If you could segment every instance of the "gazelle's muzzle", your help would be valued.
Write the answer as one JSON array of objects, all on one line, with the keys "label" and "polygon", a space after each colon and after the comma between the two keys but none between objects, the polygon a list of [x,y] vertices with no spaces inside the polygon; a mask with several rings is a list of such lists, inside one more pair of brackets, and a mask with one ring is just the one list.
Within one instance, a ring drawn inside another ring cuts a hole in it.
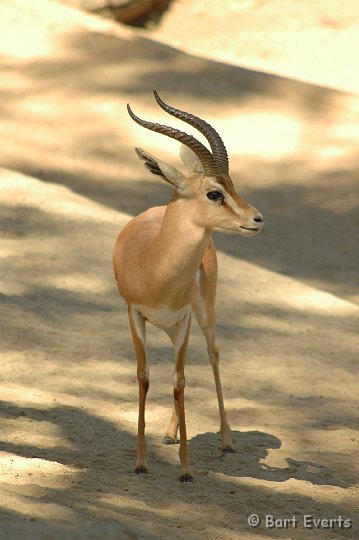
[{"label": "gazelle's muzzle", "polygon": [[245,220],[245,224],[240,225],[241,233],[247,236],[251,236],[256,234],[260,232],[264,225],[264,221],[263,216],[256,208],[250,206],[252,215],[248,217],[248,220]]}]

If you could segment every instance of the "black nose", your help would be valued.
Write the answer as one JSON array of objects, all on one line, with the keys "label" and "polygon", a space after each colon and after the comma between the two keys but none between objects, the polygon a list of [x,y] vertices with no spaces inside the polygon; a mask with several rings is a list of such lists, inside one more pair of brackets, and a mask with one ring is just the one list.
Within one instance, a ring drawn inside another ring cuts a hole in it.
[{"label": "black nose", "polygon": [[263,221],[263,216],[260,215],[256,217],[255,216],[254,221],[258,223],[262,223]]}]

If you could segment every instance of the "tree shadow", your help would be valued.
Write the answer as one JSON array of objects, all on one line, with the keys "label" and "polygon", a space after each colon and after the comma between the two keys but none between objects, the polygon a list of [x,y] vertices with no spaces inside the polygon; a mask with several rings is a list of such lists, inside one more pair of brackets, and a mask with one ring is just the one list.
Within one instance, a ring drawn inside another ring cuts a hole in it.
[{"label": "tree shadow", "polygon": [[[273,508],[280,507],[286,516],[309,514],[318,517],[325,515],[335,516],[344,513],[339,504],[322,502],[319,508],[312,498],[298,493],[275,492],[271,483],[284,483],[290,479],[303,480],[312,484],[335,486],[341,489],[348,487],[328,469],[316,463],[287,458],[288,468],[271,467],[261,463],[266,457],[269,449],[278,449],[282,443],[277,437],[263,432],[234,432],[239,454],[229,454],[223,457],[218,447],[218,435],[211,433],[198,434],[189,441],[196,478],[195,485],[184,486],[177,480],[172,458],[167,459],[165,453],[170,453],[174,448],[162,447],[148,436],[150,474],[139,476],[132,473],[135,442],[134,435],[119,425],[77,407],[61,406],[41,408],[19,406],[3,401],[0,405],[2,417],[12,419],[53,426],[60,430],[66,445],[53,447],[20,443],[0,442],[0,451],[29,460],[29,464],[51,462],[64,465],[70,473],[63,476],[62,480],[51,487],[39,488],[36,477],[23,485],[28,501],[45,507],[53,504],[75,517],[76,528],[95,518],[99,532],[119,523],[126,525],[136,538],[155,538],[159,527],[181,527],[183,534],[195,539],[203,538],[203,523],[188,510],[185,524],[182,516],[171,512],[177,505],[194,506],[201,512],[220,512],[223,504],[237,508],[225,530],[239,533],[248,530],[247,516],[254,511],[262,515],[273,512]],[[5,510],[1,516],[6,520],[31,519],[31,513],[16,514]],[[158,489],[158,482],[168,495],[160,504],[153,499],[153,491]],[[263,480],[263,485],[238,483],[238,479]],[[339,530],[337,534],[355,538],[355,531]],[[67,532],[67,520],[54,526]],[[215,489],[216,499],[209,496],[205,488]],[[36,523],[54,523],[38,517]],[[263,528],[261,535],[271,536],[271,532]],[[214,518],[212,526],[222,528]]]},{"label": "tree shadow", "polygon": [[[93,32],[79,34],[73,33],[66,36],[66,41],[62,41],[62,46],[72,53],[71,59],[55,65],[45,61],[41,61],[32,66],[30,73],[35,79],[42,77],[45,67],[49,78],[55,82],[65,75],[73,75],[75,65],[81,76],[71,77],[72,87],[84,93],[100,90],[110,93],[120,92],[126,95],[142,95],[150,102],[153,88],[160,88],[171,94],[188,94],[192,97],[203,100],[217,107],[225,99],[238,101],[256,95],[266,98],[280,98],[284,95],[309,111],[314,116],[325,114],[341,92],[327,88],[259,71],[226,64],[218,61],[205,59],[181,51],[175,48],[139,35],[129,41],[118,36],[114,37]],[[86,78],[100,66],[111,66],[112,70],[105,79],[96,79],[94,88],[89,88],[86,83]],[[123,68],[129,65],[135,66],[137,70],[137,77],[121,79],[116,77],[119,67]]]},{"label": "tree shadow", "polygon": [[[319,288],[349,299],[357,294],[357,280],[356,269],[359,263],[357,251],[354,247],[356,242],[356,231],[359,224],[359,216],[356,205],[351,204],[347,209],[339,210],[340,201],[345,201],[351,192],[354,202],[359,193],[353,192],[352,183],[358,167],[357,163],[351,172],[337,170],[314,175],[311,179],[310,185],[291,185],[289,181],[272,188],[260,187],[252,188],[248,185],[242,192],[246,199],[251,201],[260,208],[265,217],[265,226],[262,232],[250,242],[235,236],[214,234],[216,245],[224,252],[285,275],[291,276]],[[345,238],[345,242],[340,242],[338,236],[340,230],[340,238]],[[338,210],[332,202],[336,198]]]},{"label": "tree shadow", "polygon": [[[353,510],[350,502],[338,497],[328,502],[290,487],[286,493],[270,483],[283,484],[292,480],[347,489],[333,470],[314,461],[286,457],[288,467],[272,467],[263,463],[269,450],[278,450],[282,441],[265,432],[235,432],[240,453],[222,458],[217,435],[210,433],[196,435],[190,442],[196,476],[194,489],[176,482],[177,448],[163,448],[154,436],[148,436],[150,474],[141,478],[132,473],[135,439],[131,426],[104,418],[94,411],[96,398],[113,402],[117,395],[90,384],[101,379],[103,360],[118,358],[117,339],[125,359],[133,356],[131,338],[116,338],[118,321],[113,315],[117,305],[117,292],[109,287],[103,293],[74,291],[39,283],[18,294],[7,294],[0,298],[9,309],[2,344],[5,351],[26,349],[28,369],[16,379],[27,388],[40,384],[31,370],[45,369],[48,355],[56,363],[57,374],[49,373],[48,388],[56,391],[61,380],[62,391],[72,398],[92,398],[91,404],[75,407],[66,405],[26,406],[3,402],[4,417],[27,424],[30,432],[34,426],[57,428],[63,444],[29,444],[12,436],[1,442],[0,450],[31,460],[55,462],[71,469],[69,475],[39,495],[29,478],[26,497],[45,505],[56,504],[74,513],[74,521],[104,519],[143,527],[146,535],[159,536],[161,527],[179,537],[198,539],[205,537],[208,516],[213,516],[216,537],[222,537],[225,529],[234,535],[250,533],[246,518],[254,510],[264,514],[279,508],[288,516],[306,513],[332,517]],[[188,103],[191,109],[217,116],[249,108],[253,111],[267,109],[290,112],[311,128],[336,122],[332,115],[340,93],[299,82],[197,58],[142,38],[128,40],[90,32],[72,35],[62,40],[63,56],[54,63],[53,58],[33,60],[25,66],[9,60],[4,67],[7,74],[25,77],[24,92],[9,87],[3,90],[0,108],[6,129],[21,119],[21,130],[14,139],[4,136],[1,163],[49,182],[61,184],[98,203],[133,215],[168,200],[166,188],[157,182],[145,179],[132,151],[127,116],[112,119],[130,97],[138,96],[146,107],[154,107],[152,92],[153,86],[170,98]],[[268,227],[254,243],[222,236],[217,247],[230,254],[305,280],[317,279],[325,289],[338,284],[350,294],[355,286],[353,268],[356,274],[356,217],[352,210],[338,212],[320,206],[314,199],[328,189],[328,175],[315,173],[304,189],[284,181],[267,188],[255,186],[242,192],[264,211]],[[110,254],[115,237],[115,226],[104,227],[98,222],[75,223],[69,218],[42,216],[40,211],[18,206],[2,215],[2,226],[10,239],[48,240],[47,250],[24,255],[21,249],[5,260],[9,271],[21,281],[21,272],[26,264],[39,279],[78,272],[106,275],[105,284],[112,280]],[[276,395],[266,395],[265,374],[255,388],[253,383],[261,374],[247,374],[240,386],[246,400],[290,404],[288,392],[276,387]],[[260,324],[254,329],[244,325],[243,347],[258,346],[268,333],[276,331]],[[350,427],[356,426],[334,400],[323,421],[329,426],[334,420]],[[352,185],[344,170],[330,184],[331,197],[341,196]],[[292,337],[302,319],[291,310],[272,310],[272,316],[294,322],[287,334]],[[78,364],[79,388],[72,390],[73,381],[62,382],[69,362]],[[273,173],[291,175],[295,165],[289,161],[269,165]],[[26,106],[31,99],[49,101],[51,106],[42,114]],[[120,408],[135,404],[134,393],[124,391],[118,400]],[[338,246],[330,238],[340,222],[346,242]],[[168,359],[168,351],[158,347],[154,350],[160,369]],[[223,309],[222,331],[231,330],[231,310]],[[341,363],[347,368],[346,342],[342,340],[337,348]],[[134,375],[116,374],[122,389],[133,382]],[[86,317],[99,320],[96,329],[103,339],[97,343],[93,325],[86,328]],[[300,353],[305,370],[311,367],[300,342],[295,352]],[[98,363],[97,371],[86,374],[88,356]],[[314,313],[311,321],[316,329],[328,321]],[[299,432],[305,423],[315,425],[316,420],[301,418],[296,428]],[[70,329],[79,339],[64,348]],[[212,402],[206,403],[207,415],[218,414]],[[199,383],[213,396],[213,387],[199,377]],[[354,531],[335,531],[341,536],[357,537]],[[125,311],[119,309],[120,326],[124,329]],[[73,233],[81,236],[81,242],[70,244]],[[17,514],[4,510],[5,518],[17,519]],[[303,404],[298,397],[292,400],[292,408]],[[270,314],[268,305],[253,306]],[[260,529],[261,536],[273,536],[273,532]],[[163,495],[160,501],[154,495],[160,488]],[[284,237],[283,229],[290,230],[289,240]],[[204,352],[200,363],[208,363]],[[307,401],[306,408],[313,407],[313,401]],[[31,354],[40,353],[40,361]],[[283,340],[284,331],[276,333]]]},{"label": "tree shadow", "polygon": [[[186,102],[190,108],[214,115],[240,113],[246,107],[252,112],[288,112],[304,125],[304,133],[316,130],[325,141],[337,118],[338,103],[343,94],[333,90],[269,74],[199,58],[140,36],[132,38],[106,35],[94,32],[74,32],[62,37],[59,46],[63,53],[59,60],[40,58],[26,66],[27,100],[43,98],[53,103],[54,113],[49,110],[46,117],[24,112],[19,91],[5,91],[0,101],[3,115],[13,125],[22,114],[25,135],[17,134],[17,145],[9,144],[4,140],[3,164],[48,182],[63,184],[78,193],[109,207],[134,215],[153,205],[166,204],[170,194],[163,184],[144,176],[132,148],[129,120],[124,112],[125,102],[137,96],[157,113],[151,90],[156,87],[173,101]],[[222,237],[218,238],[219,249],[281,273],[292,276],[346,297],[356,294],[356,269],[359,264],[356,247],[357,212],[353,209],[336,211],[317,203],[318,199],[338,200],[351,190],[358,163],[345,170],[310,173],[311,180],[300,186],[291,182],[290,177],[298,175],[296,164],[287,159],[262,162],[263,185],[250,188],[253,173],[248,169],[243,171],[246,181],[241,193],[264,212],[266,226],[262,234],[252,241]],[[106,103],[110,111],[118,109],[118,121],[114,122],[107,110],[89,108],[75,110],[70,104],[79,97],[94,96]],[[35,121],[44,134],[40,143],[34,139],[36,132],[26,133],[26,121]],[[24,72],[23,66],[5,62],[4,69],[10,75]],[[265,176],[267,172],[284,180],[268,188]],[[342,244],[336,241],[338,228],[345,240]],[[97,126],[95,132],[85,128],[86,123]],[[60,106],[57,93],[62,88]]]}]

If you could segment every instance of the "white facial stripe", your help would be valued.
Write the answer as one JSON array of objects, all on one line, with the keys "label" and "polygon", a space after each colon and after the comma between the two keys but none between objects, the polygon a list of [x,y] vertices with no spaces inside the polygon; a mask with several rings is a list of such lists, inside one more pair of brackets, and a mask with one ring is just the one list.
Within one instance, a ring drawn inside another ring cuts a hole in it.
[{"label": "white facial stripe", "polygon": [[228,194],[225,199],[227,204],[228,204],[235,213],[240,217],[244,216],[243,215],[243,211],[238,205],[234,199]]}]

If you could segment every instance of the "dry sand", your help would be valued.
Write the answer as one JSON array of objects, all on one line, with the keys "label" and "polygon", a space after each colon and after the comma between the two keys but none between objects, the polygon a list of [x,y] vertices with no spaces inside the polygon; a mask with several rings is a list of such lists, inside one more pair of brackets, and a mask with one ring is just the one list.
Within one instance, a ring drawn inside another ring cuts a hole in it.
[{"label": "dry sand", "polygon": [[[357,538],[358,464],[358,386],[356,381],[358,348],[357,230],[358,168],[358,98],[331,89],[200,58],[152,41],[143,35],[48,1],[25,3],[13,0],[0,5],[1,101],[0,251],[1,255],[1,345],[0,540],[159,538],[198,539],[276,538],[311,539]],[[219,449],[218,416],[214,387],[202,336],[193,324],[186,373],[186,394],[189,443],[196,483],[187,486],[178,482],[178,447],[160,444],[171,411],[172,353],[167,337],[151,326],[148,333],[151,382],[147,412],[147,433],[150,475],[133,475],[137,409],[137,392],[134,358],[124,305],[119,299],[112,273],[111,252],[118,231],[135,213],[168,200],[169,188],[144,172],[131,149],[137,144],[178,164],[177,145],[130,124],[123,107],[128,100],[141,115],[163,120],[150,95],[155,86],[170,103],[190,109],[215,124],[228,144],[234,178],[241,193],[264,213],[267,226],[260,236],[250,239],[216,236],[219,255],[218,330],[223,384],[229,417],[238,453],[223,457]],[[250,528],[246,520],[251,513],[300,519],[296,529]],[[353,528],[305,529],[302,522],[306,513],[318,518],[351,518]]]}]

